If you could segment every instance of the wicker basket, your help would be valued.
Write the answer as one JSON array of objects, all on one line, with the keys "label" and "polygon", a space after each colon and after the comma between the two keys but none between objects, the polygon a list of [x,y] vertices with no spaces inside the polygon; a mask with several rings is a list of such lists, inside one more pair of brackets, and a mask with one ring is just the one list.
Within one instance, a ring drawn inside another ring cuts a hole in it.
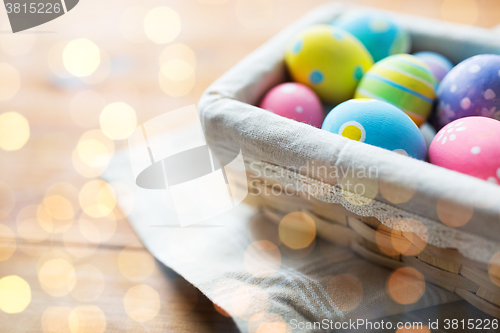
[{"label": "wicker basket", "polygon": [[[301,211],[313,218],[316,226],[317,235],[331,242],[350,247],[357,255],[376,264],[392,269],[396,269],[407,266],[413,267],[423,274],[427,281],[455,293],[477,308],[494,317],[500,318],[500,287],[492,283],[486,264],[471,260],[463,256],[457,250],[438,248],[430,245],[412,233],[396,231],[387,227],[375,218],[355,215],[347,210],[339,204],[328,203],[315,199],[303,192],[297,192],[291,194],[289,188],[285,191],[281,184],[270,180],[257,177],[249,172],[247,185],[250,191],[246,203],[255,207],[265,214],[271,220],[278,223],[289,213]],[[416,254],[407,256],[400,253],[393,248],[404,248]],[[500,276],[495,277],[500,280]]]},{"label": "wicker basket", "polygon": [[[446,194],[437,184],[444,182],[453,193],[468,190],[452,199],[454,207],[466,204],[479,204],[481,197],[500,197],[499,188],[476,179],[389,152],[345,139],[317,129],[282,118],[254,107],[266,91],[287,79],[283,61],[284,48],[291,36],[305,27],[315,23],[324,23],[352,7],[348,5],[331,6],[320,9],[291,26],[244,60],[210,87],[201,99],[199,107],[208,144],[223,163],[231,161],[240,148],[248,165],[252,161],[262,162],[283,170],[296,170],[311,160],[325,165],[347,167],[353,164],[368,167],[372,165],[378,166],[392,177],[381,176],[377,182],[394,181],[404,189],[408,182],[422,178],[423,186],[414,189],[419,201],[411,206],[407,203],[387,205],[388,201],[378,195],[379,208],[389,207],[412,216],[420,216],[437,228],[433,240],[428,242],[413,233],[388,227],[387,221],[376,214],[359,214],[346,203],[333,203],[297,190],[292,195],[289,188],[283,192],[278,188],[287,182],[287,174],[280,179],[248,173],[250,194],[247,202],[257,207],[278,223],[288,213],[301,211],[314,218],[317,235],[330,241],[348,245],[361,257],[391,269],[412,266],[423,274],[427,281],[453,292],[489,315],[500,318],[500,281],[500,276],[493,276],[499,269],[488,271],[488,262],[495,253],[499,253],[499,207],[475,207],[474,216],[468,224],[454,228],[443,224],[435,212],[436,202]],[[497,35],[484,29],[472,29],[419,18],[401,16],[400,19],[408,24],[415,41],[414,51],[432,50],[446,55],[455,63],[478,53],[500,53],[500,42]],[[439,238],[439,230],[446,232],[446,228],[461,235],[465,241],[446,246],[447,239],[438,247],[434,239]],[[339,186],[340,180],[326,177],[316,178],[310,174],[291,171],[296,179],[304,176],[332,187]],[[472,239],[475,245],[464,250],[459,246]],[[480,255],[474,256],[473,246],[485,247]],[[276,126],[276,133],[267,129],[269,125]],[[246,187],[246,181],[241,180],[240,186]],[[397,163],[398,168],[392,167],[391,162]],[[394,251],[403,248],[407,251]],[[279,194],[264,195],[274,192]]]}]

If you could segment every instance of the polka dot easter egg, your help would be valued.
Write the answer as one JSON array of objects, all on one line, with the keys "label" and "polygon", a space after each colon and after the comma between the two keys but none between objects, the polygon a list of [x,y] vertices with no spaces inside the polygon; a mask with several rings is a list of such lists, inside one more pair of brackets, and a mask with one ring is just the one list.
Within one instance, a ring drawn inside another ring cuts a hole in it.
[{"label": "polka dot easter egg", "polygon": [[438,133],[431,145],[429,151],[429,161],[433,164],[473,176],[495,183],[500,183],[500,122],[494,119],[483,117],[468,117],[456,120],[443,127]]},{"label": "polka dot easter egg", "polygon": [[343,15],[331,24],[347,31],[360,40],[365,46],[371,54],[376,62],[386,57],[394,54],[405,53],[409,51],[411,44],[410,34],[403,28],[397,24],[388,16],[381,13],[374,13],[353,11]]},{"label": "polka dot easter egg", "polygon": [[304,85],[297,83],[284,83],[275,87],[269,91],[261,102],[260,107],[287,118],[312,125],[319,128],[324,118],[322,105],[319,99],[311,89]]},{"label": "polka dot easter egg", "polygon": [[404,111],[415,123],[418,126],[425,122],[432,110],[435,97],[435,92],[436,80],[429,67],[419,59],[414,56],[405,54],[400,54],[388,57],[375,64],[365,75],[361,81],[356,91],[355,98],[372,98],[387,102],[392,104]]},{"label": "polka dot easter egg", "polygon": [[441,82],[448,72],[450,72],[453,67],[452,62],[442,55],[434,52],[429,52],[420,52],[413,54],[418,58],[428,65],[438,82]]},{"label": "polka dot easter egg", "polygon": [[472,57],[463,61],[451,70],[445,77],[441,83],[437,93],[438,97],[437,118],[438,126],[441,127],[454,120],[465,117],[472,116],[481,116],[500,119],[500,56],[496,55],[487,55],[485,54]]},{"label": "polka dot easter egg", "polygon": [[325,102],[337,104],[349,99],[354,95],[355,89],[364,73],[372,66],[374,60],[360,41],[344,30],[328,25],[315,25],[306,29],[293,38],[286,52],[285,61],[292,79],[297,82],[307,85]]},{"label": "polka dot easter egg", "polygon": [[322,129],[348,138],[357,141],[380,147],[386,149],[408,156],[422,160],[426,158],[426,144],[422,135],[415,123],[402,111],[396,107],[388,103],[372,99],[355,99],[344,102],[333,109],[327,116],[322,126]]}]

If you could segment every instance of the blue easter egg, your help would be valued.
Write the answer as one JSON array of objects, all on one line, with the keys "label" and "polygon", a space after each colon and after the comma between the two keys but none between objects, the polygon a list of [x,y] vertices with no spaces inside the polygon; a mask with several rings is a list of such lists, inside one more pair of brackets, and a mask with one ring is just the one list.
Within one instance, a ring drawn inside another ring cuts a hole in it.
[{"label": "blue easter egg", "polygon": [[438,101],[437,110],[437,114],[438,126],[441,128],[450,122],[460,118],[475,116],[480,116],[492,118],[500,120],[500,56],[493,54],[482,54],[466,59],[453,68],[445,77],[442,81],[437,92]]},{"label": "blue easter egg", "polygon": [[426,156],[426,143],[419,129],[406,113],[394,106],[388,103],[372,99],[353,99],[340,104],[330,111],[323,123],[322,129],[348,138],[357,141],[362,142],[389,150],[418,159],[424,160]]},{"label": "blue easter egg", "polygon": [[453,67],[452,62],[442,55],[437,53],[428,51],[423,51],[425,52],[420,52],[413,54],[418,58],[428,65],[434,75],[439,83]]},{"label": "blue easter egg", "polygon": [[349,32],[360,40],[368,50],[376,62],[384,58],[394,54],[406,53],[410,50],[411,42],[409,33],[403,28],[394,22],[391,17],[382,13],[374,13],[359,11],[352,11],[341,16],[331,24]]}]

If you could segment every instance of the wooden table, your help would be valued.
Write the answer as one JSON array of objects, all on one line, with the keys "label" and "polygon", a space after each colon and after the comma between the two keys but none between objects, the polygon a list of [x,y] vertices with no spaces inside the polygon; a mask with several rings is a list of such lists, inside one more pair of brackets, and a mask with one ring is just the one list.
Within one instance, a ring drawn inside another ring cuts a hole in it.
[{"label": "wooden table", "polygon": [[[99,128],[99,113],[106,104],[124,101],[136,111],[138,124],[170,110],[195,103],[209,84],[258,46],[309,10],[327,0],[175,0],[169,1],[85,0],[67,14],[47,24],[17,35],[7,34],[6,13],[0,9],[0,63],[8,63],[19,71],[21,86],[15,97],[0,101],[0,114],[9,111],[19,112],[29,121],[30,138],[22,148],[14,151],[0,150],[0,278],[16,275],[28,283],[31,294],[29,304],[23,312],[11,314],[0,311],[0,332],[103,332],[222,332],[236,331],[233,321],[216,311],[213,304],[196,289],[169,269],[156,262],[144,248],[120,210],[113,209],[114,219],[93,218],[85,215],[78,198],[79,192],[86,183],[95,179],[99,173],[76,172],[73,160],[80,150],[75,150],[81,136],[87,131]],[[497,0],[422,0],[416,1],[390,0],[367,0],[356,2],[376,7],[489,27],[499,24],[500,4]],[[158,80],[160,54],[165,48],[179,42],[195,53],[195,63],[186,52],[180,56],[194,68],[195,85],[176,98],[161,90]],[[101,62],[91,80],[75,78],[64,69],[62,55],[65,43],[80,38],[88,38],[100,48]],[[181,30],[174,40],[166,44],[155,44],[144,35],[142,28],[143,17],[150,9],[166,5],[177,12],[181,21]],[[16,300],[3,298],[0,302],[0,309],[11,309]],[[126,146],[126,140],[115,140],[114,151]],[[75,100],[76,95],[89,89],[92,93]],[[81,104],[85,113],[78,113]]]}]

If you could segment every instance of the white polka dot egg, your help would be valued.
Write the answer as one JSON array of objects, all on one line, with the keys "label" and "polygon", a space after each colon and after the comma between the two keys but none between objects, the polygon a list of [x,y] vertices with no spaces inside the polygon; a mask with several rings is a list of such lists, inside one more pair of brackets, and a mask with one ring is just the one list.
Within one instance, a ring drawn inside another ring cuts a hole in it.
[{"label": "white polka dot egg", "polygon": [[456,120],[444,127],[439,131],[431,144],[429,151],[429,160],[433,164],[486,180],[495,183],[500,183],[500,122],[494,119],[483,117],[468,117]]},{"label": "white polka dot egg", "polygon": [[421,133],[418,128],[408,115],[401,110],[391,104],[385,102],[372,99],[354,99],[345,102],[334,108],[327,116],[323,124],[322,129],[345,137],[350,139],[393,151],[397,153],[422,160],[425,159],[427,150],[425,141]]}]

